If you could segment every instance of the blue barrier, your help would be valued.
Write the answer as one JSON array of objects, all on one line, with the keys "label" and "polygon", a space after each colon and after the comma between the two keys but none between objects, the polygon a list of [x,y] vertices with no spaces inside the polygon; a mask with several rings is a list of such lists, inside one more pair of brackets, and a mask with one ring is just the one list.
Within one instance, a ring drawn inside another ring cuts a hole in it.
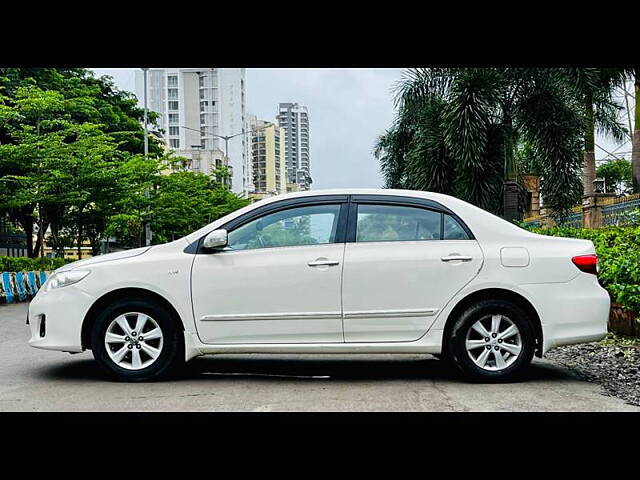
[{"label": "blue barrier", "polygon": [[29,300],[34,297],[38,290],[45,283],[50,272],[42,271],[38,272],[30,271],[28,272],[2,272],[0,278],[0,304],[7,303],[11,303]]},{"label": "blue barrier", "polygon": [[34,296],[37,292],[39,288],[37,283],[36,281],[36,277],[35,272],[31,271],[30,271],[28,272],[27,273],[27,284],[29,288],[29,295]]},{"label": "blue barrier", "polygon": [[23,272],[16,272],[16,282],[15,282],[18,301],[23,301],[27,299],[27,294],[24,275]]},{"label": "blue barrier", "polygon": [[13,303],[14,295],[14,289],[11,282],[11,278],[9,272],[2,272],[2,292],[0,292],[0,302],[3,297],[6,303]]}]

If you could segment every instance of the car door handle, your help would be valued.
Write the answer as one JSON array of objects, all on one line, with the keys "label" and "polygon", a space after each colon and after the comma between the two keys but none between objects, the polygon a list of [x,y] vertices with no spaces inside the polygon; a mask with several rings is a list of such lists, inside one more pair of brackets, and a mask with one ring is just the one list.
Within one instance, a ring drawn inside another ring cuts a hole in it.
[{"label": "car door handle", "polygon": [[451,255],[443,257],[440,259],[444,262],[457,261],[461,261],[465,262],[473,260],[471,259],[473,258],[469,256],[457,255]]},{"label": "car door handle", "polygon": [[319,266],[331,266],[338,265],[340,261],[334,260],[316,260],[314,261],[308,262],[308,266],[312,267]]}]

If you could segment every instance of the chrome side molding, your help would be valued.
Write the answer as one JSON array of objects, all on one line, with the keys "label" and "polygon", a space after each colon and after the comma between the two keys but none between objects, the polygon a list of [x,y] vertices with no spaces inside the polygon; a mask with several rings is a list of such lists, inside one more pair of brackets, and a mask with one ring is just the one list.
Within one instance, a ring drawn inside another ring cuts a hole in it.
[{"label": "chrome side molding", "polygon": [[274,320],[308,320],[331,319],[339,319],[342,317],[341,312],[333,312],[321,313],[312,312],[308,313],[291,313],[269,314],[262,314],[218,315],[208,315],[204,316],[199,320],[204,321],[251,321]]}]

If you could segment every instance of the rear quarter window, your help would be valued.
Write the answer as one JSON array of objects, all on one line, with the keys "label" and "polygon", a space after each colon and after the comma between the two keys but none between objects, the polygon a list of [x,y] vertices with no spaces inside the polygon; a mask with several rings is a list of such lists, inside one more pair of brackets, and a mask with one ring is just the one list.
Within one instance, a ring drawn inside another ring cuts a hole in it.
[{"label": "rear quarter window", "polygon": [[443,240],[469,240],[470,238],[465,230],[456,219],[451,216],[452,215],[444,214],[443,227]]}]

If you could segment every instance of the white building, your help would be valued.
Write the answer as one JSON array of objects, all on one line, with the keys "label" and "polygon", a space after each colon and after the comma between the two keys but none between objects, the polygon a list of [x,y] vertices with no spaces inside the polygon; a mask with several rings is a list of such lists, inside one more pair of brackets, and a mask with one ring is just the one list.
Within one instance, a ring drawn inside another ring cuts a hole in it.
[{"label": "white building", "polygon": [[[215,160],[221,152],[228,153],[227,163],[232,173],[231,190],[246,195],[247,191],[249,165],[247,131],[245,112],[245,68],[162,68],[148,70],[148,108],[160,115],[159,126],[169,148],[175,150],[177,155],[195,159],[192,165]],[[144,104],[143,71],[136,71],[136,92],[140,106]],[[199,171],[208,172],[214,169],[215,165],[201,165]],[[197,159],[193,157],[198,151],[202,152]],[[231,137],[226,142],[222,137]]]},{"label": "white building", "polygon": [[[184,169],[192,171],[196,173],[202,173],[208,175],[212,174],[222,167],[226,166],[226,158],[224,154],[221,150],[205,150],[201,148],[194,148],[192,149],[184,149],[180,150],[179,157],[183,157],[187,160],[178,162],[169,166],[164,172],[167,173]],[[223,177],[222,173],[216,176],[216,180],[221,183],[225,183],[231,188],[231,179]]]},{"label": "white building", "polygon": [[280,126],[284,128],[286,140],[285,143],[285,154],[288,183],[298,185],[300,190],[309,190],[312,181],[310,173],[309,126],[309,116],[307,107],[296,103],[280,103],[278,110],[277,119]]}]

